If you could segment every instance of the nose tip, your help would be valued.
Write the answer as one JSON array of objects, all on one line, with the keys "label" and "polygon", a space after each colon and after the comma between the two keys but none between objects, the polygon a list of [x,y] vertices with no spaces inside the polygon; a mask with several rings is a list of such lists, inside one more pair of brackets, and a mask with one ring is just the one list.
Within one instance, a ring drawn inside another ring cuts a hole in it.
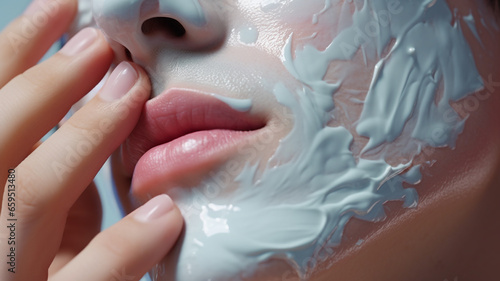
[{"label": "nose tip", "polygon": [[223,42],[226,35],[226,28],[223,19],[216,8],[211,6],[211,1],[206,1],[203,6],[196,0],[133,0],[129,1],[117,0],[94,0],[93,11],[96,22],[110,40],[111,44],[119,59],[146,60],[153,53],[165,49],[176,49],[184,51],[204,51],[215,48]]}]

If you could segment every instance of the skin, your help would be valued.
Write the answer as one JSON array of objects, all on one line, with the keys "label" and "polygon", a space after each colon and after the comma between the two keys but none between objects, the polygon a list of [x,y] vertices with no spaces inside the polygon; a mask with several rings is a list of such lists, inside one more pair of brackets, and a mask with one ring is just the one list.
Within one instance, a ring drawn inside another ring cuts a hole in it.
[{"label": "skin", "polygon": [[[36,24],[36,13],[27,13],[14,21],[0,33],[0,96],[4,102],[0,107],[0,153],[2,161],[0,165],[3,196],[0,219],[4,225],[10,217],[7,207],[10,187],[15,184],[16,251],[16,274],[10,273],[7,255],[11,251],[6,238],[12,234],[5,226],[0,230],[2,258],[0,268],[0,280],[109,280],[126,277],[130,280],[139,280],[173,245],[182,227],[182,219],[178,210],[172,207],[168,212],[144,222],[136,213],[126,217],[106,231],[98,234],[101,216],[99,198],[91,181],[106,159],[130,132],[137,121],[142,105],[150,94],[149,78],[141,68],[134,64],[137,79],[117,82],[132,85],[130,90],[116,94],[123,97],[110,101],[105,89],[62,126],[55,134],[42,144],[36,142],[64,116],[71,106],[96,85],[107,71],[113,58],[113,54],[102,34],[93,30],[97,38],[83,51],[72,54],[63,50],[41,64],[35,65],[55,40],[65,32],[76,13],[77,1],[63,1],[48,1],[57,8],[47,16],[47,22]],[[62,175],[50,167],[55,163],[65,163],[67,154],[61,149],[75,149],[86,140],[86,133],[92,129],[99,129],[101,120],[107,120],[109,126],[86,154]],[[11,36],[26,36],[24,32],[28,25],[37,27],[36,32],[19,44],[11,44]],[[9,169],[15,169],[15,181],[8,174]],[[123,117],[123,108],[128,109],[129,114]],[[164,201],[164,208],[169,200]]]},{"label": "skin", "polygon": [[[17,177],[17,243],[24,246],[17,251],[18,274],[9,275],[4,261],[0,273],[3,280],[110,280],[122,268],[137,280],[166,254],[175,241],[182,227],[182,219],[177,208],[151,223],[140,222],[131,214],[111,228],[97,235],[100,215],[94,211],[99,202],[90,183],[105,159],[123,142],[136,123],[150,88],[146,73],[138,66],[133,64],[140,75],[133,88],[121,99],[111,102],[102,99],[100,94],[83,108],[46,142],[39,146],[36,142],[62,118],[71,105],[91,89],[101,79],[112,61],[112,52],[102,36],[86,51],[70,57],[59,54],[41,64],[34,66],[45,51],[67,28],[76,10],[76,0],[56,1],[60,7],[28,42],[13,49],[7,36],[12,32],[22,35],[23,19],[33,20],[28,14],[15,21],[0,34],[0,95],[4,101],[0,108],[0,138],[1,172],[15,167]],[[498,206],[498,183],[500,131],[493,129],[500,119],[498,108],[500,100],[494,93],[495,87],[483,91],[492,93],[475,111],[462,111],[471,114],[454,150],[440,149],[429,153],[426,159],[438,160],[433,166],[425,169],[423,179],[418,188],[421,199],[417,209],[402,210],[397,203],[386,204],[391,210],[388,220],[375,224],[352,220],[346,229],[344,242],[339,253],[327,262],[335,262],[331,268],[322,263],[312,280],[391,280],[494,280],[500,242],[496,237],[500,226],[493,218],[500,214]],[[196,69],[190,67],[190,60],[181,55],[177,72],[160,82],[153,81],[153,89],[186,85],[196,77],[197,86],[208,90],[231,86],[217,76],[209,75],[209,63],[220,58],[245,60],[239,54],[248,50],[235,48],[228,39],[216,57],[200,57]],[[85,137],[79,129],[99,128],[98,120],[108,119],[116,126],[61,182],[47,163],[64,162],[67,155],[59,147],[76,147]],[[276,23],[283,28],[260,36],[276,39],[270,43],[258,43],[252,54],[262,59],[255,61],[250,74],[263,75],[257,64],[272,61],[266,68],[282,74],[279,57],[283,37],[274,35],[288,32],[295,27]],[[464,31],[472,47],[480,74],[487,82],[490,73],[493,81],[500,81],[500,72],[494,67],[500,59],[498,52],[487,56],[469,31]],[[256,98],[257,113],[265,117],[268,125],[279,121],[279,106],[263,95]],[[283,264],[275,263],[273,268],[257,273],[254,280],[294,280],[294,273]],[[121,170],[119,158],[114,157],[114,168],[123,192],[127,192],[131,178]],[[480,32],[486,50],[494,50],[499,44],[499,33]],[[473,2],[464,0],[449,4],[460,9],[475,9]],[[130,114],[121,121],[118,106],[130,104]],[[245,97],[234,80],[230,80],[235,98]],[[266,160],[277,145],[270,145],[258,157]],[[268,23],[268,19],[254,14],[255,24]],[[5,204],[8,197],[4,194],[1,219],[6,222]],[[240,155],[234,155],[230,160],[247,161]],[[361,246],[354,245],[360,237],[366,240]],[[286,135],[286,131],[276,135],[276,141]],[[7,174],[3,172],[1,180],[7,183]],[[10,234],[1,229],[0,238]],[[0,252],[8,252],[3,242]],[[65,83],[53,84],[54,78]],[[290,77],[276,77],[289,82]],[[161,90],[155,90],[152,95],[159,95]],[[164,73],[169,73],[168,67],[164,65]],[[78,231],[78,226],[87,231]]]}]

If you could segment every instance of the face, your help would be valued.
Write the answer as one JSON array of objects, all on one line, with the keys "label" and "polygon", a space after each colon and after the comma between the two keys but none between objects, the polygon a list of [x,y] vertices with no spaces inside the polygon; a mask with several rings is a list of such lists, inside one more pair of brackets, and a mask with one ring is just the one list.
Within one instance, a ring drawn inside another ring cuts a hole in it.
[{"label": "face", "polygon": [[[487,4],[458,1],[451,6],[444,0],[431,1],[389,0],[377,1],[269,0],[109,1],[93,0],[92,11],[96,23],[108,37],[118,60],[131,60],[143,66],[150,75],[153,91],[136,128],[114,157],[116,185],[129,187],[132,200],[139,204],[160,193],[170,194],[185,216],[185,231],[176,248],[152,272],[153,280],[204,280],[321,278],[322,273],[331,272],[343,254],[363,246],[378,229],[393,218],[420,208],[422,199],[436,191],[429,188],[439,183],[439,177],[429,180],[426,176],[453,162],[450,157],[464,154],[475,138],[465,130],[468,120],[483,120],[487,110],[473,113],[464,109],[471,97],[486,98],[485,73],[500,76],[485,65],[496,58],[494,36],[500,30]],[[456,148],[462,139],[468,139],[469,145]]]}]

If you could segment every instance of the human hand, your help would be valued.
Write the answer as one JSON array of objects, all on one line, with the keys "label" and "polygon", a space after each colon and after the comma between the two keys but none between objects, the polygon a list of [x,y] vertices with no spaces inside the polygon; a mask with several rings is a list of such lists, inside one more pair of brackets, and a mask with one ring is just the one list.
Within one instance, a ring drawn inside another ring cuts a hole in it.
[{"label": "human hand", "polygon": [[74,37],[61,51],[42,63],[35,65],[53,42],[65,32],[76,12],[77,0],[41,0],[37,9],[28,9],[25,14],[10,24],[0,35],[0,157],[0,189],[3,193],[0,220],[0,280],[116,280],[122,278],[138,280],[167,253],[175,242],[182,228],[182,216],[166,194],[155,198],[107,230],[99,234],[100,206],[92,180],[109,155],[123,142],[136,124],[142,108],[150,93],[150,85],[146,73],[134,63],[123,63],[118,66],[97,95],[46,141],[40,144],[38,140],[61,120],[71,106],[94,87],[102,78],[111,64],[113,53],[101,33],[94,29],[85,29]]}]

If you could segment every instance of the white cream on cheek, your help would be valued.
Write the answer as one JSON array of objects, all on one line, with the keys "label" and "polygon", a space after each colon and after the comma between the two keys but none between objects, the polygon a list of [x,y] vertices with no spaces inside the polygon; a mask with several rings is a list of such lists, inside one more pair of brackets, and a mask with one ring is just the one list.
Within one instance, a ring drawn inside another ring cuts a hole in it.
[{"label": "white cream on cheek", "polygon": [[[409,0],[369,0],[350,3],[357,8],[339,23],[342,28],[325,50],[318,50],[316,46],[306,44],[303,48],[292,50],[292,42],[299,39],[292,33],[283,51],[283,65],[304,87],[294,88],[281,82],[275,83],[273,91],[277,101],[291,110],[295,121],[293,131],[283,140],[264,171],[259,171],[256,165],[247,165],[236,178],[238,188],[232,193],[223,193],[225,186],[233,184],[233,178],[222,171],[207,178],[200,188],[186,189],[180,187],[172,194],[180,206],[186,219],[186,231],[178,259],[168,261],[176,272],[162,270],[165,264],[157,266],[153,280],[198,280],[224,280],[251,275],[260,263],[272,258],[279,258],[288,261],[304,279],[314,270],[314,265],[327,259],[341,242],[345,224],[354,217],[371,222],[385,219],[384,202],[396,200],[404,201],[404,207],[415,207],[418,202],[418,195],[414,188],[403,188],[403,182],[417,184],[421,178],[419,167],[409,162],[394,166],[387,163],[382,155],[377,159],[366,159],[351,152],[353,134],[344,127],[328,127],[335,105],[331,96],[337,94],[343,81],[323,81],[331,62],[349,60],[359,51],[368,61],[378,61],[356,130],[361,135],[370,139],[363,152],[369,152],[405,136],[419,148],[408,153],[416,156],[424,146],[453,146],[464,125],[449,103],[465,97],[482,86],[469,46],[465,40],[458,19],[452,26],[452,13],[444,0],[413,1]],[[95,14],[121,11],[116,16],[129,16],[139,10],[139,1],[135,1],[127,8],[122,1],[95,1]],[[308,12],[312,22],[321,20],[329,13],[320,11],[337,1],[325,0],[312,3],[320,9]],[[186,17],[192,16],[201,23],[202,15],[192,9],[198,1],[186,1]],[[261,1],[262,10],[271,13],[284,1]],[[225,100],[229,105],[245,110],[251,106],[251,101]],[[312,1],[290,0],[287,4],[299,7]],[[445,86],[442,95],[437,94],[440,82]],[[178,1],[160,1],[181,7]],[[410,132],[408,136],[402,135],[405,128]],[[123,40],[135,39],[124,35]]]},{"label": "white cream on cheek", "polygon": [[[404,201],[404,207],[416,207],[419,198],[415,189],[403,187],[403,182],[417,184],[421,178],[419,166],[413,166],[411,161],[395,166],[389,165],[381,154],[379,159],[366,159],[350,150],[353,139],[352,133],[343,127],[327,127],[332,118],[329,112],[335,108],[332,97],[339,89],[342,81],[328,82],[323,80],[331,62],[351,59],[358,52],[362,52],[366,60],[378,61],[356,130],[370,140],[363,152],[368,152],[402,137],[408,137],[417,147],[416,151],[405,152],[415,156],[426,146],[438,147],[453,146],[457,137],[462,131],[464,123],[449,104],[465,97],[483,86],[469,47],[463,35],[459,19],[451,26],[452,14],[445,1],[358,1],[349,26],[340,31],[327,48],[321,51],[310,45],[305,45],[302,49],[292,50],[293,34],[283,51],[283,63],[291,74],[305,86],[291,90],[281,83],[276,84],[274,93],[278,101],[292,110],[295,123],[293,131],[283,140],[270,162],[285,163],[277,166],[269,165],[261,174],[255,166],[247,166],[236,179],[239,188],[229,195],[212,198],[208,204],[205,189],[187,191],[179,188],[174,194],[190,218],[187,222],[185,240],[177,267],[176,280],[206,280],[207,276],[219,279],[250,276],[260,262],[273,258],[286,259],[304,279],[314,270],[314,265],[327,259],[340,243],[345,225],[353,217],[369,221],[378,221],[385,218],[384,202],[398,200]],[[222,188],[220,179],[209,179],[204,184],[214,190]],[[221,233],[206,232],[208,222],[213,226],[215,220],[219,220]],[[402,136],[405,126],[409,126],[409,136]],[[196,206],[201,206],[203,216],[197,216]],[[443,93],[437,94],[440,82],[444,84]],[[237,206],[238,210],[222,208],[229,205]],[[386,48],[390,48],[389,54],[383,56]],[[189,268],[200,269],[193,272]]]}]

